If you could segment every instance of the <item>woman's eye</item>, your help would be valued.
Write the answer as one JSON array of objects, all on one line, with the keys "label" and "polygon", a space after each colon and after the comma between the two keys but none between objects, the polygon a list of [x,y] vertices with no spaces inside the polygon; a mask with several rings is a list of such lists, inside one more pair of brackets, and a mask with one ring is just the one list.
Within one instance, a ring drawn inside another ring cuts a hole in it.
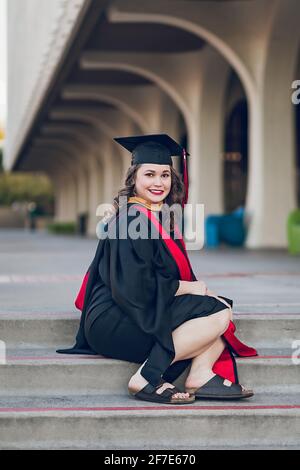
[{"label": "woman's eye", "polygon": [[[170,175],[168,174],[164,174],[161,176],[166,177],[170,177]],[[151,174],[146,174],[146,176],[147,176],[151,177],[155,175]]]}]

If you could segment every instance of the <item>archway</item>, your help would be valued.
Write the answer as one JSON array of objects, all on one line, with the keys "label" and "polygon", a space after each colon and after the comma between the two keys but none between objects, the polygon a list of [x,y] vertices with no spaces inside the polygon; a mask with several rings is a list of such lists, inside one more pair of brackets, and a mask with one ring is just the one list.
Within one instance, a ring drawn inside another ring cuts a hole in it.
[{"label": "archway", "polygon": [[233,107],[226,119],[225,126],[223,164],[223,192],[224,208],[225,212],[230,212],[237,208],[246,204],[248,164],[248,108],[246,99],[241,98]]}]

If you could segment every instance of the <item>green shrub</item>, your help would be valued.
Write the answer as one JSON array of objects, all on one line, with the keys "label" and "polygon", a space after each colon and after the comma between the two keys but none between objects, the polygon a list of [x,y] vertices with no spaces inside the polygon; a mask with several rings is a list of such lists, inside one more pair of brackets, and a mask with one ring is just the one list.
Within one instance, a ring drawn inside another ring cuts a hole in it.
[{"label": "green shrub", "polygon": [[0,205],[5,206],[9,206],[15,202],[34,202],[43,209],[45,213],[53,213],[54,193],[52,185],[49,179],[45,176],[40,174],[10,173],[5,172],[0,174]]},{"label": "green shrub", "polygon": [[59,234],[76,234],[77,230],[76,223],[74,222],[56,222],[54,223],[48,224],[47,228],[50,233]]}]

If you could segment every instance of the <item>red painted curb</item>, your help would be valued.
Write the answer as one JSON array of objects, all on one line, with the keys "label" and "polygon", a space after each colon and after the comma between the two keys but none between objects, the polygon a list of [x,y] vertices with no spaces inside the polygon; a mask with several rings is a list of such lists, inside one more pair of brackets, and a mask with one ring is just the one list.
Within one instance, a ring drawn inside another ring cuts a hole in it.
[{"label": "red painted curb", "polygon": [[0,408],[0,412],[37,412],[60,411],[142,411],[177,410],[206,410],[204,411],[213,410],[260,410],[277,410],[285,409],[283,410],[294,409],[300,409],[300,405],[274,405],[266,406],[260,405],[238,406],[195,406],[176,405],[172,406],[164,406],[134,407],[76,407],[72,408],[68,407],[64,408]]}]

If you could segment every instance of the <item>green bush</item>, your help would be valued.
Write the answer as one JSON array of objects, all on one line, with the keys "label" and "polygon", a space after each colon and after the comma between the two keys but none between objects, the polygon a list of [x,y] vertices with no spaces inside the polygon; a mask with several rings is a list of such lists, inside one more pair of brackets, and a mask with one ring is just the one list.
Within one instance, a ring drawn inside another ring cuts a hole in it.
[{"label": "green bush", "polygon": [[49,232],[56,234],[75,234],[77,231],[76,223],[74,222],[56,222],[54,223],[48,224],[47,228]]},{"label": "green bush", "polygon": [[0,205],[5,206],[9,206],[15,202],[34,202],[46,213],[53,213],[54,197],[54,193],[52,185],[50,181],[46,176],[40,174],[10,173],[4,172],[0,174]]}]

